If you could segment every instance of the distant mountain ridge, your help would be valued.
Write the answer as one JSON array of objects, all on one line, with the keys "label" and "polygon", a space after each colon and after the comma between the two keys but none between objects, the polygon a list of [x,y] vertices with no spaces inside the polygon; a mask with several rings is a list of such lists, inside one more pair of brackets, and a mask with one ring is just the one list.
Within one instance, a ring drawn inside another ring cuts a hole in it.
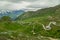
[{"label": "distant mountain ridge", "polygon": [[22,10],[13,10],[15,11],[9,10],[0,10],[0,18],[4,16],[8,16],[12,18],[13,19],[17,18],[17,17],[23,13],[25,12]]}]

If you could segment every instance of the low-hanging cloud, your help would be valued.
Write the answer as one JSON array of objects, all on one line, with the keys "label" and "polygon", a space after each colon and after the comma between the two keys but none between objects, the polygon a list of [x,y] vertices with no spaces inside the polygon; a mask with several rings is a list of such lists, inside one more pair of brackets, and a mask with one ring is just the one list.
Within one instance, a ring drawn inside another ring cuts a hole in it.
[{"label": "low-hanging cloud", "polygon": [[12,10],[18,10],[24,8],[29,5],[30,5],[30,3],[22,1],[18,3],[13,3],[15,2],[11,3],[13,2],[4,1],[0,1],[0,9],[2,9],[7,10],[5,9]]},{"label": "low-hanging cloud", "polygon": [[56,5],[60,4],[60,0],[0,0],[0,9],[8,10],[6,9],[11,10],[18,10],[25,9],[32,10],[44,8],[48,7],[52,7]]}]

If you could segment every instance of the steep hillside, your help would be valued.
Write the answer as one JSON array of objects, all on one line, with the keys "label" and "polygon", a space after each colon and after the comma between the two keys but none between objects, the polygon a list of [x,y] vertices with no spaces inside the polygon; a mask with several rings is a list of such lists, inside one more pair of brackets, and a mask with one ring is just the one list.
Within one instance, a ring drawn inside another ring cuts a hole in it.
[{"label": "steep hillside", "polygon": [[[39,34],[43,35],[43,36],[47,36],[47,37],[60,38],[59,34],[60,35],[60,5],[54,7],[46,8],[45,9],[37,10],[37,11],[29,11],[29,12],[26,12],[17,18],[18,23],[22,24],[24,27],[26,27],[27,29],[25,29],[24,33],[26,33],[26,34],[28,33],[31,34],[31,31],[34,26],[34,30],[37,36]],[[50,25],[51,26],[51,30],[44,30],[44,28],[43,28],[44,26],[46,27],[47,25]],[[56,25],[51,24],[51,22],[54,22],[54,24],[56,23]],[[50,24],[51,24],[51,25]]]},{"label": "steep hillside", "polygon": [[[30,18],[37,17],[50,16],[55,15],[56,17],[56,13],[58,16],[60,13],[60,12],[57,11],[60,11],[60,5],[57,6],[48,8],[42,9],[35,11],[30,11],[26,12],[18,17],[17,20],[21,20]],[[58,12],[58,13],[57,14],[57,12]]]}]

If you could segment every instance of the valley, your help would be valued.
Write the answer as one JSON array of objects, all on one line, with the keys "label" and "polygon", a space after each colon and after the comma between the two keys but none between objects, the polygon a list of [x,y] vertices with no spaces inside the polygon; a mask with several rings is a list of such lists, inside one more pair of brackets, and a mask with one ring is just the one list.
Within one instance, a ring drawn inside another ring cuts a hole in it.
[{"label": "valley", "polygon": [[[17,17],[15,20],[11,20],[11,18],[7,16],[4,16],[0,19],[0,40],[60,40],[60,5],[58,5],[54,7],[46,8],[45,9],[41,9],[36,11],[28,11],[28,12],[24,12],[23,14]],[[53,23],[52,25],[51,23]],[[48,26],[47,28],[46,26]],[[46,29],[48,29],[47,31]],[[51,24],[51,25],[50,25]],[[50,27],[49,27],[50,26]],[[45,28],[44,27],[45,27]],[[51,28],[51,29],[50,28]]]}]

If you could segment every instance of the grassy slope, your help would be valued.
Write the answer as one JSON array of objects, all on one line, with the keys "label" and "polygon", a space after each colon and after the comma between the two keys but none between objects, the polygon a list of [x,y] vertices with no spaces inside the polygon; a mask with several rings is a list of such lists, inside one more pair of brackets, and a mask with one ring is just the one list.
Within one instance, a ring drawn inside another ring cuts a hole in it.
[{"label": "grassy slope", "polygon": [[[4,20],[3,22],[0,22],[0,38],[1,40],[7,40],[7,39],[11,39],[11,40],[19,40],[20,38],[21,40],[28,40],[28,39],[31,40],[32,39],[32,40],[50,40],[48,38],[44,38],[45,37],[41,38],[41,34],[42,36],[53,37],[53,38],[60,38],[60,15],[59,14],[60,14],[60,9],[58,8],[56,9],[56,7],[55,8],[53,8],[53,11],[52,8],[48,8],[48,9],[42,9],[42,11],[40,11],[40,10],[36,11],[36,13],[34,12],[35,14],[33,14],[33,12],[31,13],[31,12],[29,12],[27,14],[24,14],[22,16],[18,18],[18,21],[11,21],[11,22],[8,22],[7,21],[5,22]],[[43,29],[42,25],[40,23],[43,23],[44,25],[48,25],[48,24],[50,21],[56,21],[57,23],[56,27],[55,25],[51,25],[52,28],[51,30],[47,31]],[[33,27],[36,27],[34,28],[34,31],[36,34],[33,34],[32,30],[33,30]],[[35,38],[39,36],[39,38]],[[2,35],[1,32],[3,32]],[[42,15],[41,13],[43,13]],[[27,14],[29,15],[27,16]],[[25,16],[27,16],[27,18]],[[40,37],[41,39],[39,39]],[[40,13],[40,12],[42,12]],[[21,19],[23,19],[21,20]],[[12,32],[12,31],[14,31]],[[4,32],[6,32],[4,33]],[[44,12],[43,11],[44,11]],[[38,12],[38,13],[37,12]],[[31,14],[30,14],[31,13]],[[32,15],[31,14],[32,14]],[[23,17],[22,17],[23,16]],[[22,18],[21,17],[22,17]],[[20,19],[21,18],[21,19]],[[25,18],[26,18],[26,19]],[[23,20],[24,19],[24,20]]]},{"label": "grassy slope", "polygon": [[[31,25],[35,26],[35,30],[37,34],[38,33],[45,36],[48,36],[56,38],[60,38],[59,34],[60,36],[60,5],[58,5],[58,6],[50,8],[48,8],[36,11],[37,12],[28,12],[24,14],[19,17],[18,16],[18,20],[20,20],[20,22],[25,22],[25,25],[27,22],[27,25],[24,26],[28,27],[27,26],[29,27],[26,29],[27,32],[28,28],[31,30],[31,26],[29,25],[28,25],[31,21]],[[45,25],[49,25],[47,24],[51,21],[53,21],[57,22],[57,25],[56,26],[52,25],[51,24],[52,29],[48,31],[45,31],[40,23],[43,23]],[[35,24],[34,25],[34,23],[35,23]],[[28,30],[28,32],[29,32],[29,31]],[[31,34],[31,33],[30,32],[30,34]]]}]

